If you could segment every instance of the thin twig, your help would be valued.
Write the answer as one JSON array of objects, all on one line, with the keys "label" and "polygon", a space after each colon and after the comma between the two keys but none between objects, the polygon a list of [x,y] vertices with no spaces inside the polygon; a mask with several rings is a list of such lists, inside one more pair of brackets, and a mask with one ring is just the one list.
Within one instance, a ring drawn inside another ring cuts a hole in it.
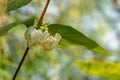
[{"label": "thin twig", "polygon": [[[21,61],[19,64],[19,65],[14,75],[12,80],[15,80],[20,69],[25,59],[28,52],[30,48],[28,47],[27,47]],[[39,27],[41,24],[44,16],[49,4],[50,0],[47,0],[46,4],[42,13],[37,24],[36,30],[37,29],[39,29]]]},{"label": "thin twig", "polygon": [[14,75],[12,80],[15,80],[20,69],[24,61],[29,50],[29,47],[27,47],[23,56],[21,62],[20,62],[18,67]]},{"label": "thin twig", "polygon": [[49,4],[50,0],[47,0],[46,4],[43,10],[41,15],[37,24],[36,29],[40,29],[39,28],[42,22],[44,16]]}]

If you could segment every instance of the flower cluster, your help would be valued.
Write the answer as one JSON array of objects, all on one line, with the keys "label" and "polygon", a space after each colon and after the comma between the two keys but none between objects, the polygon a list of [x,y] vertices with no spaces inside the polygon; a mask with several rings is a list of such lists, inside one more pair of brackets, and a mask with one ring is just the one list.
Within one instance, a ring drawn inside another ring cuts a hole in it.
[{"label": "flower cluster", "polygon": [[48,32],[46,29],[43,33],[41,29],[37,29],[33,27],[30,27],[26,30],[25,35],[25,39],[27,40],[27,44],[29,48],[30,47],[38,45],[44,50],[47,51],[51,50],[56,47],[57,47],[59,42],[60,42],[61,38],[61,35],[58,33],[55,34],[55,36],[51,36],[49,32]]}]

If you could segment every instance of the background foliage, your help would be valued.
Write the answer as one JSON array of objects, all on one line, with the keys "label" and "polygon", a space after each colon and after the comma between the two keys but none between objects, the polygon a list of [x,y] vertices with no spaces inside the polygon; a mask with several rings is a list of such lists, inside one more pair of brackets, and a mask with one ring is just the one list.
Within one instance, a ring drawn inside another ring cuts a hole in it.
[{"label": "background foliage", "polygon": [[[83,45],[85,45],[89,46],[90,45],[89,41],[85,44],[84,43],[84,39],[80,37],[78,37],[80,33],[76,33],[77,37],[75,37],[74,33],[74,29],[72,33],[71,31],[72,27],[77,30],[83,33],[88,37],[94,40],[99,44],[101,45],[111,53],[109,56],[90,51],[93,49],[87,50],[92,47],[91,46],[87,49],[83,48],[78,45],[67,46],[61,47],[62,45],[57,49],[55,49],[49,52],[45,52],[41,50],[37,47],[33,48],[30,50],[25,62],[21,69],[21,70],[17,78],[17,80],[106,80],[110,79],[113,80],[118,80],[120,79],[120,75],[118,71],[120,70],[119,57],[120,57],[119,44],[120,35],[119,30],[120,25],[119,20],[120,15],[119,10],[120,10],[119,6],[120,1],[118,0],[51,0],[49,7],[45,16],[44,23],[53,23],[66,24],[62,25],[66,31],[62,30],[63,29],[60,25],[56,25],[61,29],[57,32],[63,33],[64,43],[61,44],[63,44],[72,45],[67,42],[72,39],[74,40],[71,41],[79,43],[79,40],[83,39]],[[33,25],[34,20],[33,16],[38,17],[40,16],[41,11],[43,8],[45,1],[46,0],[8,0],[8,4],[6,0],[0,0],[0,56],[0,80],[11,80],[12,77],[20,61],[26,47],[26,43],[24,37],[24,33],[26,29],[27,29],[25,25],[29,26]],[[50,28],[51,34],[52,32],[53,34],[56,29],[55,24],[47,26]],[[64,27],[66,26],[65,25],[69,25],[73,26],[71,27]],[[100,52],[104,52],[104,49],[101,49]],[[18,10],[13,10],[13,9],[17,9]],[[21,7],[21,3],[22,5],[23,7]],[[7,5],[10,4],[9,6]]]}]

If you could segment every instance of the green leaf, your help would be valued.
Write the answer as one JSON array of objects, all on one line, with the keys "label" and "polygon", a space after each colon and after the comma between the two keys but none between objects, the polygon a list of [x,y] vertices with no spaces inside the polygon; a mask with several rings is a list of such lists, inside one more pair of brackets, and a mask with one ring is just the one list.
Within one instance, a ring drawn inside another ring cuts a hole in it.
[{"label": "green leaf", "polygon": [[78,45],[86,47],[86,48],[98,53],[107,54],[109,54],[109,52],[107,51],[99,45],[94,41],[86,36],[82,33],[75,29],[70,26],[58,24],[52,24],[48,25],[49,32],[52,34],[59,33],[62,37],[63,38],[61,42],[64,44],[66,44],[66,42],[74,44],[78,44]]},{"label": "green leaf", "polygon": [[35,18],[36,17],[31,17],[31,18],[21,21],[14,22],[9,24],[5,26],[0,27],[0,36],[4,35],[5,34],[11,29],[16,26],[21,24],[25,24],[28,28],[28,26],[33,26]]},{"label": "green leaf", "polygon": [[9,11],[17,9],[27,4],[33,0],[8,0],[7,7],[7,11]]},{"label": "green leaf", "polygon": [[76,62],[76,65],[84,72],[91,75],[96,76],[102,77],[106,79],[107,80],[120,80],[120,71],[119,73],[120,69],[120,63],[114,63],[110,62],[112,63],[107,62],[97,61],[86,62],[82,62],[78,61],[80,62]]},{"label": "green leaf", "polygon": [[28,19],[22,21],[21,23],[26,25],[27,27],[32,26],[34,25],[35,19],[37,17],[32,17]]}]

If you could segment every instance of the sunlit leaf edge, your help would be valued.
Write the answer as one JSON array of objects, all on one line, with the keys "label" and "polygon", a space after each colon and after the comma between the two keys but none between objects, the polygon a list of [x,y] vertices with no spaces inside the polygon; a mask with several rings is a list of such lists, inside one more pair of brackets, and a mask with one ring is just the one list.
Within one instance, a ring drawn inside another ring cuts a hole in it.
[{"label": "sunlit leaf edge", "polygon": [[80,70],[87,74],[89,74],[93,76],[96,76],[104,78],[107,80],[109,79],[110,80],[119,80],[120,78],[120,72],[119,74],[120,68],[120,63],[110,62],[100,61],[96,61],[92,60],[94,61],[83,62],[85,61],[76,61],[75,64]]}]

